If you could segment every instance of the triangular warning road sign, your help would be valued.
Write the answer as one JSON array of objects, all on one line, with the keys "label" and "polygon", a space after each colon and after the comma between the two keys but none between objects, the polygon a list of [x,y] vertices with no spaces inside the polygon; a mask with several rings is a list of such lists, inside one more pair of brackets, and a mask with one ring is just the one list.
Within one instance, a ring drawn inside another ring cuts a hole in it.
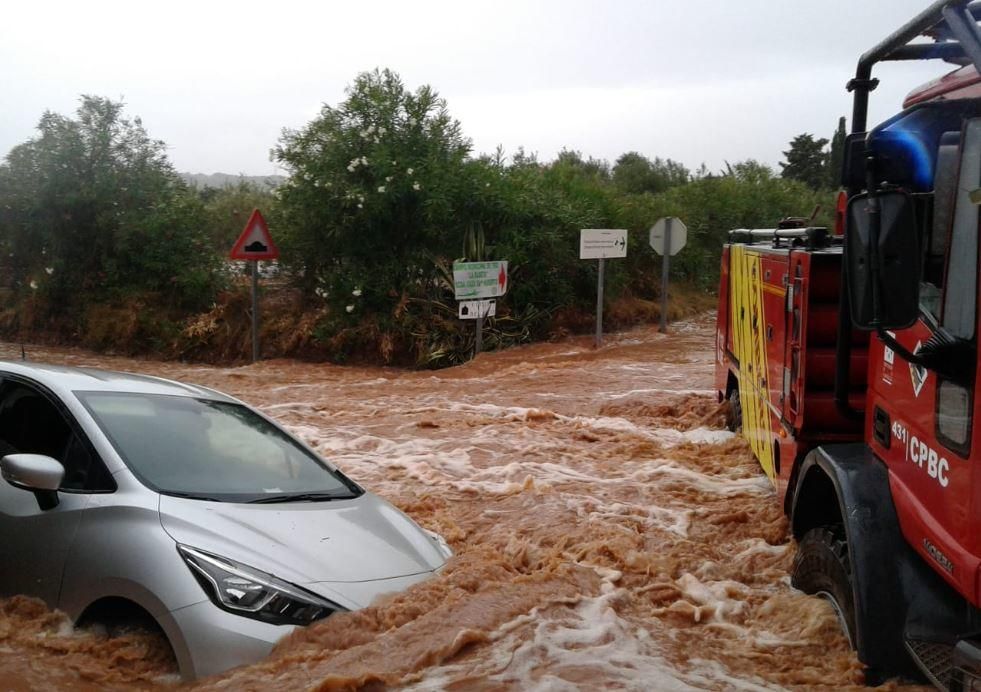
[{"label": "triangular warning road sign", "polygon": [[270,260],[279,258],[279,251],[272,239],[265,220],[258,209],[254,209],[240,236],[235,243],[230,253],[230,258],[238,260]]}]

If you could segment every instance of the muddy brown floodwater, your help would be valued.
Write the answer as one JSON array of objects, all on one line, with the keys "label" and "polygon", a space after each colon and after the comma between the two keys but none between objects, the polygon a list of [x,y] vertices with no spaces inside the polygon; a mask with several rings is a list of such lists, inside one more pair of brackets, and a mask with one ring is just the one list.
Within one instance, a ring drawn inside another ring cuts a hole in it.
[{"label": "muddy brown floodwater", "polygon": [[[599,351],[583,338],[486,354],[465,366],[433,373],[275,361],[252,366],[221,368],[106,357],[67,349],[27,348],[31,360],[137,371],[194,382],[229,392],[276,418],[351,476],[448,540],[456,555],[441,575],[361,611],[333,616],[282,641],[266,660],[197,683],[196,688],[229,690],[322,689],[502,690],[509,689],[747,690],[861,686],[863,675],[827,603],[792,590],[788,573],[795,548],[772,490],[742,441],[724,430],[713,388],[712,321],[705,318],[675,325],[667,337],[649,327],[610,337]],[[171,689],[180,685],[165,642],[150,633],[136,633],[111,639],[96,630],[74,631],[64,617],[29,598],[0,599],[0,689]],[[19,358],[19,346],[0,345],[2,358]]]}]

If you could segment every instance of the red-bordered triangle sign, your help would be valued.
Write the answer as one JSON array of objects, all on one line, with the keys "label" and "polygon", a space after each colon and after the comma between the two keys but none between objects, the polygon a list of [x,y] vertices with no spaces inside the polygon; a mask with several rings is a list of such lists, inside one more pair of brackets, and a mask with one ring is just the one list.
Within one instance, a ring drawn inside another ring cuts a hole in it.
[{"label": "red-bordered triangle sign", "polygon": [[238,260],[270,260],[279,258],[279,251],[272,239],[265,220],[258,209],[254,209],[240,236],[235,243],[230,253],[230,258]]}]

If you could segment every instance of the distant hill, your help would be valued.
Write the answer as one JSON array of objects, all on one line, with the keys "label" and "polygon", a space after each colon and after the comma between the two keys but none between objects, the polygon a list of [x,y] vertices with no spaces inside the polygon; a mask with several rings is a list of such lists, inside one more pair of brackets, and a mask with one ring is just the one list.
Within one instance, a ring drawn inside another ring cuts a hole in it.
[{"label": "distant hill", "polygon": [[215,173],[209,174],[180,172],[179,174],[188,185],[201,189],[207,187],[222,188],[236,185],[240,182],[248,182],[260,186],[277,187],[285,181],[287,177],[279,175],[257,176],[235,175],[223,173]]}]

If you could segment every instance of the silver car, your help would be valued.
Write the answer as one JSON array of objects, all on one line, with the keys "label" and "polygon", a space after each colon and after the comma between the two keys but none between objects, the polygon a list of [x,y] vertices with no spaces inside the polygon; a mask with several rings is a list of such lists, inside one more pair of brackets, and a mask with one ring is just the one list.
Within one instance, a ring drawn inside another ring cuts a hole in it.
[{"label": "silver car", "polygon": [[241,402],[213,390],[147,376],[17,362],[0,364],[0,549],[0,595],[31,594],[66,612],[74,620],[153,620],[167,635],[185,680],[207,675],[262,658],[285,633],[335,613],[364,607],[381,594],[401,590],[428,577],[445,563],[451,552],[441,537],[423,529],[388,503],[365,490],[266,417]]}]

